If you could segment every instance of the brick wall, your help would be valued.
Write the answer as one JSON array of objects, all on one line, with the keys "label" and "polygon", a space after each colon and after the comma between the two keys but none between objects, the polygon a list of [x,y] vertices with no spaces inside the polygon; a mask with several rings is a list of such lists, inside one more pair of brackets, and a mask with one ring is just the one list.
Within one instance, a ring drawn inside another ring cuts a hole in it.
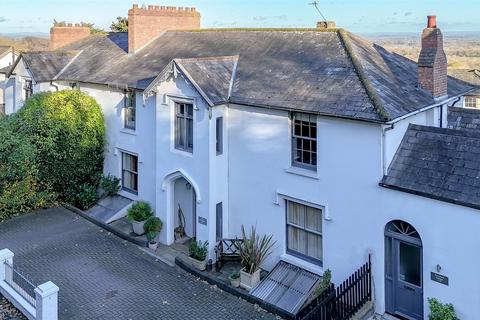
[{"label": "brick wall", "polygon": [[133,5],[128,14],[129,29],[128,34],[128,41],[129,53],[134,53],[143,47],[164,30],[191,30],[200,28],[200,14],[195,8],[191,8],[155,6],[150,5],[146,8],[139,8],[138,5]]},{"label": "brick wall", "polygon": [[431,23],[431,19],[429,16],[429,26],[423,30],[422,37],[422,47],[419,58],[418,65],[418,83],[420,87],[432,93],[433,97],[436,98],[444,96],[448,94],[447,77],[447,58],[444,51],[442,31],[436,27],[436,22],[432,27]]},{"label": "brick wall", "polygon": [[55,50],[62,47],[66,45],[80,40],[90,35],[90,28],[88,27],[77,24],[73,25],[74,24],[66,24],[64,25],[59,25],[53,26],[50,30],[50,49]]}]

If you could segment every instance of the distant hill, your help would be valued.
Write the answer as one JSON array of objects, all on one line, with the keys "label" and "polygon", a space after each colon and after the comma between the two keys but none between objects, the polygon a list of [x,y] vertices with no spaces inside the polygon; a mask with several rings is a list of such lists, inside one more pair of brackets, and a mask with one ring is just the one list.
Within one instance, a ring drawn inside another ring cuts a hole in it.
[{"label": "distant hill", "polygon": [[48,50],[49,44],[49,40],[48,38],[28,36],[27,37],[17,38],[4,37],[0,36],[0,46],[5,45],[16,47],[15,48],[16,51],[39,51]]},{"label": "distant hill", "polygon": [[[449,68],[456,69],[480,69],[480,32],[444,32],[444,45],[448,60]],[[405,56],[417,62],[420,50],[420,34],[408,33],[398,33],[394,34],[386,33],[378,33],[374,34],[363,34],[364,37],[386,48],[387,49]]]}]

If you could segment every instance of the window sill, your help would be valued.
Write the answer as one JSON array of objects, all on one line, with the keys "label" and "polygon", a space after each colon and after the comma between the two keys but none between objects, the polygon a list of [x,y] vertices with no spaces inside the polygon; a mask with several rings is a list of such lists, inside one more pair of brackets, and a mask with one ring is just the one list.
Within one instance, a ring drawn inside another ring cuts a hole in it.
[{"label": "window sill", "polygon": [[184,151],[179,149],[174,148],[170,150],[172,151],[170,152],[177,154],[193,158],[193,152]]},{"label": "window sill", "polygon": [[318,172],[306,169],[295,167],[291,166],[293,167],[286,168],[285,171],[286,172],[288,173],[306,177],[319,180]]},{"label": "window sill", "polygon": [[120,195],[124,197],[134,201],[138,200],[138,192],[137,194],[127,191],[123,189],[122,189],[117,193]]},{"label": "window sill", "polygon": [[137,136],[136,135],[136,131],[131,129],[125,128],[124,128],[119,131],[126,134]]},{"label": "window sill", "polygon": [[307,261],[291,255],[287,254],[282,254],[280,258],[281,258],[281,260],[291,264],[295,265],[313,273],[317,274],[321,276],[323,275],[324,271],[323,267],[320,266]]}]

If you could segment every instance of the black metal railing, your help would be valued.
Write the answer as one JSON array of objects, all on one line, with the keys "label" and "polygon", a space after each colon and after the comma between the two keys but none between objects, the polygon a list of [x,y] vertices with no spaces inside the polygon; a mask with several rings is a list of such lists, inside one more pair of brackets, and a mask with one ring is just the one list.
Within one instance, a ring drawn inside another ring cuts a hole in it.
[{"label": "black metal railing", "polygon": [[321,294],[313,300],[296,315],[295,319],[310,320],[347,320],[353,317],[367,302],[372,300],[371,262],[370,255],[368,261],[341,284],[337,288],[332,284]]},{"label": "black metal railing", "polygon": [[5,265],[5,280],[10,286],[12,288],[30,304],[35,308],[36,302],[35,285],[29,280],[14,268],[10,263],[6,262]]}]

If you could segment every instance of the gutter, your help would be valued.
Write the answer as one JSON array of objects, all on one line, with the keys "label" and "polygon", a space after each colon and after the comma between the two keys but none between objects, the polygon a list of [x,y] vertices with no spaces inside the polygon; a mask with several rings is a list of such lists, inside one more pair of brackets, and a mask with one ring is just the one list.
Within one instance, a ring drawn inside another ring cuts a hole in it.
[{"label": "gutter", "polygon": [[390,125],[415,115],[421,113],[425,111],[448,103],[456,99],[459,99],[464,95],[474,90],[475,89],[472,89],[460,94],[454,96],[435,104],[431,105],[425,107],[397,118],[396,118],[384,124]]}]

